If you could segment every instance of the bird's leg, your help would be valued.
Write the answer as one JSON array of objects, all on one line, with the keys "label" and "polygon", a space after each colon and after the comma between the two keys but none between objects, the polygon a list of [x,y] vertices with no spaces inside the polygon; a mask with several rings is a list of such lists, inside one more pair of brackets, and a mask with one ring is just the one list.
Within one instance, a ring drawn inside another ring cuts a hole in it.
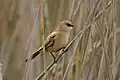
[{"label": "bird's leg", "polygon": [[54,60],[54,63],[56,63],[56,58],[52,53],[51,51],[50,53],[52,56]]}]

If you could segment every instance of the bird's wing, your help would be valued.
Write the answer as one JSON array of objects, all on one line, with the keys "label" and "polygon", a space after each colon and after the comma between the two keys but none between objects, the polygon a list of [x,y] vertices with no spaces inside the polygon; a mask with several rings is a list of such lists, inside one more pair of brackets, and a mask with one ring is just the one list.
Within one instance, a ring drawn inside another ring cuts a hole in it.
[{"label": "bird's wing", "polygon": [[[55,35],[52,35],[49,37],[48,38],[45,42],[45,49],[46,49],[54,44],[54,39]],[[41,53],[39,52],[43,50],[43,46],[41,46],[37,51],[33,53],[32,58],[33,59],[39,54]]]},{"label": "bird's wing", "polygon": [[54,45],[56,35],[55,34],[51,34],[53,35],[50,35],[47,39],[45,43],[45,47],[46,49],[53,46],[53,43]]},{"label": "bird's wing", "polygon": [[[49,47],[53,46],[55,39],[55,34],[50,34],[52,35],[48,36],[45,42],[45,49],[47,49]],[[32,54],[31,60],[35,58],[39,53],[40,55],[40,51],[44,50],[43,49],[43,46],[42,45],[39,49]],[[25,61],[26,63],[28,60],[28,58],[26,58]]]}]

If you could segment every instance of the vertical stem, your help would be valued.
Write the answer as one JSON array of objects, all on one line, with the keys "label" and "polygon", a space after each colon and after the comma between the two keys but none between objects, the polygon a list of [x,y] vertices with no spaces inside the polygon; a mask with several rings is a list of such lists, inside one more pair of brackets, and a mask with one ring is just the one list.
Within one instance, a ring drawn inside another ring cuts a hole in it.
[{"label": "vertical stem", "polygon": [[116,30],[115,17],[115,2],[116,1],[112,0],[113,1],[112,8],[113,12],[112,10],[112,20],[113,24],[112,22],[113,26],[113,43],[112,41],[113,45],[112,50],[113,48],[112,54],[113,58],[112,56],[112,65],[113,63],[112,68],[112,76],[113,80],[115,80],[116,72],[116,67],[115,69],[116,66],[115,65],[116,61],[115,63],[116,55],[116,31],[114,30]]},{"label": "vertical stem", "polygon": [[44,30],[45,32],[44,23],[44,0],[40,0],[40,28],[41,32],[40,30],[42,37],[42,42],[43,48],[44,60],[44,70],[46,67],[46,59],[45,46],[45,42],[44,44],[45,38],[45,34]]},{"label": "vertical stem", "polygon": [[[45,33],[44,20],[44,9],[46,1],[44,0],[40,0],[40,26],[42,38],[43,51],[44,57],[44,69],[46,69],[47,65],[47,55],[45,51],[45,42],[44,44],[45,38]],[[46,79],[46,72],[45,75],[44,79]]]}]

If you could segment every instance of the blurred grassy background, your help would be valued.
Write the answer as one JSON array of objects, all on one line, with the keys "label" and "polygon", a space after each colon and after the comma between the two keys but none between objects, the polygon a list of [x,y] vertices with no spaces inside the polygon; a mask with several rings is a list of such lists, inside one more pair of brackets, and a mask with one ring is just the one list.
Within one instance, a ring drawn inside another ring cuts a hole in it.
[{"label": "blurred grassy background", "polygon": [[119,10],[120,4],[120,0],[0,0],[0,61],[3,65],[2,76],[3,74],[3,80],[33,80],[53,61],[52,56],[47,53],[42,54],[44,55],[39,55],[36,59],[27,64],[26,65],[24,61],[27,56],[29,56],[37,49],[42,45],[47,35],[53,31],[61,20],[71,19],[76,26],[71,32],[70,42],[80,31],[82,32],[75,42],[71,45],[69,49],[58,63],[55,65],[46,74],[41,80],[119,80],[120,78],[120,41],[120,8]]}]

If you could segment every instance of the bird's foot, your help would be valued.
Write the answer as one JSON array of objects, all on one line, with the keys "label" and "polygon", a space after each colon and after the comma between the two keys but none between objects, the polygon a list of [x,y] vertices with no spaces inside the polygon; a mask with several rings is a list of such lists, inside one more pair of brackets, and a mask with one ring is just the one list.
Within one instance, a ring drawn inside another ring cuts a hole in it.
[{"label": "bird's foot", "polygon": [[67,52],[69,50],[67,49],[62,49],[63,52]]}]

